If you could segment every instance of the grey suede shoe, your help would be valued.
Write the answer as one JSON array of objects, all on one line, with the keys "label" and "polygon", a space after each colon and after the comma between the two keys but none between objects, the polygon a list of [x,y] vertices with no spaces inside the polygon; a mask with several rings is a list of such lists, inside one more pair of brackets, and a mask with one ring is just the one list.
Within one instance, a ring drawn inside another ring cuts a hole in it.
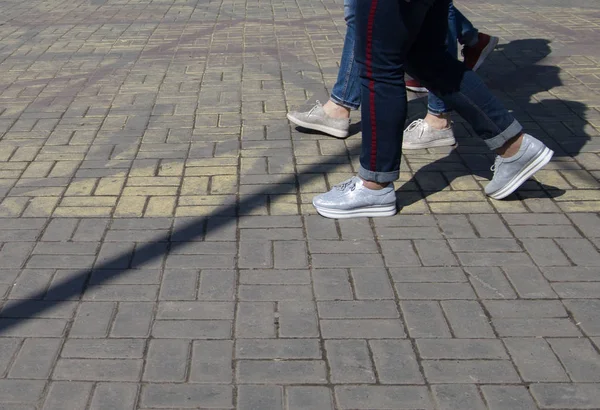
[{"label": "grey suede shoe", "polygon": [[412,122],[404,131],[402,148],[407,150],[416,149],[422,149],[443,146],[450,146],[456,144],[456,141],[451,127],[441,130],[434,129],[426,122],[422,119],[419,119]]},{"label": "grey suede shoe", "polygon": [[397,211],[396,204],[396,198],[393,184],[391,183],[386,187],[380,190],[373,190],[364,186],[363,180],[356,176],[335,186],[328,192],[318,195],[313,198],[313,204],[319,214],[325,217],[339,219],[357,217],[367,217],[390,216],[395,215]]},{"label": "grey suede shoe", "polygon": [[517,189],[536,172],[545,166],[553,156],[554,152],[547,147],[540,141],[528,134],[524,134],[520,149],[514,156],[507,158],[497,157],[494,164],[491,169],[495,173],[492,179],[485,188],[485,193],[495,199],[502,199],[508,196]]},{"label": "grey suede shoe", "polygon": [[298,112],[294,111],[287,114],[287,118],[293,123],[301,127],[314,130],[320,131],[338,138],[347,138],[350,123],[350,119],[339,119],[328,116],[325,112],[321,104],[318,100],[314,107],[310,110],[306,112]]}]

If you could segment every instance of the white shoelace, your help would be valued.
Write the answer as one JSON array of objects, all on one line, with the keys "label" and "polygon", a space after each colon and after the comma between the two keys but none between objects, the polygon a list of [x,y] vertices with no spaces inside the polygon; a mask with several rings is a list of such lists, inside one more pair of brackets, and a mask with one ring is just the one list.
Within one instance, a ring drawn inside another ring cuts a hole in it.
[{"label": "white shoelace", "polygon": [[322,105],[319,100],[316,100],[316,104],[311,108],[307,114],[307,116],[310,116],[316,108],[322,107]]},{"label": "white shoelace", "polygon": [[490,168],[491,171],[495,173],[498,168],[499,164],[503,161],[502,160],[500,156],[497,156],[494,163]]},{"label": "white shoelace", "polygon": [[422,119],[418,119],[414,121],[408,126],[408,127],[406,131],[411,132],[415,130],[416,128],[420,127],[420,131],[417,138],[421,139],[425,129],[425,121]]}]

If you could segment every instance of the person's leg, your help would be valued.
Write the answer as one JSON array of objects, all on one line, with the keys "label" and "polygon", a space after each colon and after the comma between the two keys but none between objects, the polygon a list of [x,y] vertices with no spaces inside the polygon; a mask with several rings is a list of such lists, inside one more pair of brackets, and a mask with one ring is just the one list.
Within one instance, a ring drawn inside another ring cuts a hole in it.
[{"label": "person's leg", "polygon": [[396,200],[393,183],[399,175],[402,139],[402,131],[406,117],[406,94],[404,78],[404,66],[406,55],[429,8],[435,0],[422,0],[410,2],[394,0],[358,0],[357,12],[356,60],[359,65],[362,89],[361,107],[362,113],[362,142],[358,177],[354,177],[335,187],[327,193],[316,196],[312,203],[321,215],[336,218],[343,218],[361,216],[388,216],[396,213]]},{"label": "person's leg", "polygon": [[450,5],[451,10],[452,20],[451,29],[455,34],[455,39],[457,39],[460,44],[472,47],[475,46],[478,40],[478,35],[479,31],[474,26],[453,4]]},{"label": "person's leg", "polygon": [[323,132],[339,138],[344,138],[348,135],[350,111],[358,109],[360,105],[360,84],[357,65],[354,58],[355,40],[355,20],[356,0],[344,0],[344,14],[347,28],[336,82],[333,87],[329,100],[323,106],[318,102],[309,112],[300,112],[294,111],[287,114],[287,118],[292,122],[302,127]]},{"label": "person's leg", "polygon": [[[407,150],[428,148],[454,145],[456,142],[452,128],[451,115],[451,109],[447,107],[443,101],[432,93],[428,91],[428,110],[426,116],[422,119],[413,120],[404,131],[404,135],[402,148]],[[457,31],[457,25],[455,20],[457,11],[451,1],[448,8],[448,25],[446,41],[446,51],[456,59],[458,55]]]},{"label": "person's leg", "polygon": [[346,31],[338,76],[331,93],[330,100],[331,103],[345,108],[349,111],[358,109],[360,105],[360,85],[358,67],[355,61],[355,32],[356,0],[344,0],[344,14],[347,28]]},{"label": "person's leg", "polygon": [[485,190],[487,194],[496,199],[501,199],[511,194],[528,178],[540,169],[551,159],[553,152],[542,143],[531,136],[523,133],[521,125],[515,119],[491,93],[478,76],[464,65],[446,53],[439,51],[440,46],[438,36],[435,32],[446,12],[442,4],[449,0],[438,0],[431,9],[423,25],[423,32],[427,34],[418,36],[407,57],[407,71],[418,78],[438,97],[442,99],[447,106],[452,107],[469,123],[490,149],[496,151],[498,157],[494,166],[494,177]]},{"label": "person's leg", "polygon": [[452,18],[450,22],[450,27],[449,32],[453,31],[454,39],[454,45],[456,45],[456,39],[463,47],[464,62],[467,67],[475,71],[479,68],[484,61],[495,48],[499,41],[498,37],[479,32],[469,20],[452,4],[450,5]]}]

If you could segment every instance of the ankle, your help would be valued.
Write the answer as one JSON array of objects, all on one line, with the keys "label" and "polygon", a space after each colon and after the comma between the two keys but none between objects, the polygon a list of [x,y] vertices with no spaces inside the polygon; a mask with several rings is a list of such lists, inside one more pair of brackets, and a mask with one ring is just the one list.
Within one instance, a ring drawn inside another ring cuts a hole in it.
[{"label": "ankle", "polygon": [[425,122],[432,128],[437,130],[441,130],[446,129],[451,127],[451,118],[449,113],[444,113],[436,114],[428,112],[424,119]]},{"label": "ankle", "polygon": [[363,180],[363,185],[367,188],[373,190],[380,190],[388,186],[390,184],[388,183],[380,183],[372,181],[368,181],[361,178],[362,182]]},{"label": "ankle", "polygon": [[342,106],[336,103],[331,100],[329,100],[323,105],[323,109],[326,115],[333,118],[350,118],[350,109]]},{"label": "ankle", "polygon": [[504,158],[508,158],[516,155],[519,151],[523,139],[524,133],[522,133],[507,141],[504,145],[495,151],[497,154]]}]

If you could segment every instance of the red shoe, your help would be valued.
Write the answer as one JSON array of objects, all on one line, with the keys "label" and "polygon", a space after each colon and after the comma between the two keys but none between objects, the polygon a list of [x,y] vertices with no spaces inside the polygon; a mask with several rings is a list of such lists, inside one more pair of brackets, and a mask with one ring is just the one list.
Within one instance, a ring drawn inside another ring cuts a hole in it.
[{"label": "red shoe", "polygon": [[419,81],[414,79],[408,78],[405,79],[406,89],[407,89],[413,92],[418,93],[424,93],[428,92],[428,89],[422,86]]},{"label": "red shoe", "polygon": [[475,71],[481,66],[484,61],[495,48],[499,42],[499,38],[482,33],[478,33],[478,41],[476,45],[472,47],[464,46],[462,51],[464,58],[464,62],[467,67],[472,70]]}]

